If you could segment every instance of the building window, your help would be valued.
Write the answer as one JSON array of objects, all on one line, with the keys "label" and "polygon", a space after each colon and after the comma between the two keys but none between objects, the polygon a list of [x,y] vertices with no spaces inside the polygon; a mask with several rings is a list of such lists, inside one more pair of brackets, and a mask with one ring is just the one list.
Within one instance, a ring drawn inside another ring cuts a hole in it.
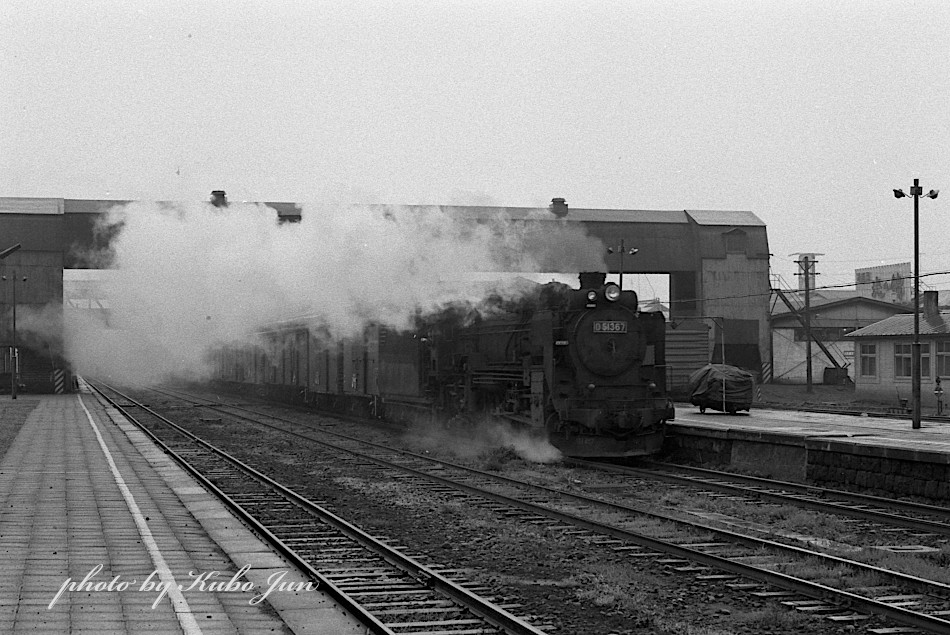
[{"label": "building window", "polygon": [[[912,378],[912,367],[913,351],[912,344],[895,344],[895,369],[894,376],[898,378]],[[921,377],[930,378],[930,350],[929,343],[921,343]]]},{"label": "building window", "polygon": [[877,377],[877,353],[875,344],[860,344],[860,372],[862,377]]},{"label": "building window", "polygon": [[945,377],[950,376],[950,341],[938,341],[936,344],[936,370],[937,376]]},{"label": "building window", "polygon": [[725,249],[727,253],[745,253],[747,249],[748,239],[747,233],[740,229],[734,229],[730,231],[722,234]]},{"label": "building window", "polygon": [[894,344],[894,377],[910,378],[912,375],[912,344]]}]

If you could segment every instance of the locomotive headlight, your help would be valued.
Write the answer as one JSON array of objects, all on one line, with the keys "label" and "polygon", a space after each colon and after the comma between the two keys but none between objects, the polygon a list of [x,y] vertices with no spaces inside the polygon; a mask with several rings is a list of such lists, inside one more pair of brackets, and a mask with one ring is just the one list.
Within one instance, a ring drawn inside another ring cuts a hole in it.
[{"label": "locomotive headlight", "polygon": [[589,290],[587,294],[587,300],[590,302],[594,302],[596,299],[596,292],[592,290]]},{"label": "locomotive headlight", "polygon": [[613,284],[609,284],[605,289],[605,295],[606,299],[610,301],[614,301],[618,300],[621,294],[621,291],[618,285]]}]

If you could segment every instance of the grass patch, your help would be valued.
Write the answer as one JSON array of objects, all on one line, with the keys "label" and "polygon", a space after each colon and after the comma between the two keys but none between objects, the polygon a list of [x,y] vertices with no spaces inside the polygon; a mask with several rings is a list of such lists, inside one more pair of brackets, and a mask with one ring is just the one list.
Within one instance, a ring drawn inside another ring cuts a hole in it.
[{"label": "grass patch", "polygon": [[350,477],[336,477],[332,481],[348,489],[354,490],[364,495],[385,501],[385,505],[394,505],[402,507],[423,507],[430,510],[433,505],[432,498],[425,494],[420,494],[406,491],[405,485],[383,481],[379,482]]},{"label": "grass patch", "polygon": [[727,617],[723,616],[721,625],[716,626],[699,623],[693,618],[676,617],[677,611],[666,604],[662,592],[658,594],[653,576],[634,570],[627,566],[611,563],[601,563],[587,566],[586,570],[563,581],[558,586],[573,587],[575,597],[584,602],[609,610],[621,610],[626,615],[630,626],[666,635],[733,635],[738,627],[754,632],[780,629],[792,632],[810,632],[816,618],[775,606],[750,612],[733,612]]},{"label": "grass patch", "polygon": [[584,573],[573,575],[565,582],[576,587],[575,595],[580,599],[604,607],[608,606],[635,612],[651,601],[650,595],[642,589],[654,589],[655,575],[641,572],[623,564],[608,562],[586,564]]},{"label": "grass patch", "polygon": [[778,570],[783,573],[835,588],[873,587],[886,584],[887,580],[872,572],[859,572],[844,564],[827,563],[813,558],[809,558],[804,560],[781,565]]},{"label": "grass patch", "polygon": [[[759,505],[721,498],[693,497],[681,499],[702,510],[742,519],[748,522],[760,524],[765,526],[776,525],[781,526],[783,532],[798,533],[831,541],[838,540],[841,536],[850,534],[853,530],[853,525],[836,516],[787,505]],[[672,500],[666,505],[676,507],[676,500]]]},{"label": "grass patch", "polygon": [[950,585],[950,546],[945,545],[937,552],[919,554],[909,553],[899,553],[878,549],[865,549],[859,553],[851,556],[854,560],[889,570],[899,571],[905,574]]},{"label": "grass patch", "polygon": [[766,608],[744,613],[735,617],[735,622],[748,628],[753,628],[757,630],[773,629],[794,630],[801,632],[808,632],[808,627],[814,623],[815,618],[777,605],[771,605]]},{"label": "grass patch", "polygon": [[575,596],[582,601],[596,606],[618,608],[626,610],[633,610],[637,608],[637,604],[634,600],[634,595],[629,594],[626,589],[625,580],[587,573],[580,576],[571,577],[570,582],[576,587]]},{"label": "grass patch", "polygon": [[551,536],[546,536],[544,528],[520,523],[500,522],[494,514],[489,512],[479,517],[471,517],[473,510],[467,508],[464,516],[460,519],[464,527],[472,529],[478,534],[484,536],[500,546],[511,547],[516,547],[528,541],[534,545]]}]

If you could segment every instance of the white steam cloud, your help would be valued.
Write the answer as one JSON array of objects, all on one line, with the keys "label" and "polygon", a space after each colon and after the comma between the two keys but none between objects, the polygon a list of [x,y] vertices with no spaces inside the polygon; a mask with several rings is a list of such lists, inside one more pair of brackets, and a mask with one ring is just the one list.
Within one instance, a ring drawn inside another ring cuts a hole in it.
[{"label": "white steam cloud", "polygon": [[114,271],[97,284],[95,301],[104,311],[68,311],[66,353],[77,372],[131,382],[150,383],[170,374],[200,374],[209,349],[218,343],[247,337],[256,329],[279,320],[306,316],[338,336],[352,336],[373,320],[397,328],[407,327],[416,313],[434,311],[452,303],[476,301],[489,292],[508,294],[514,291],[498,282],[474,282],[472,272],[522,272],[603,270],[603,244],[585,234],[580,226],[553,220],[547,210],[539,210],[537,220],[515,222],[499,217],[476,221],[440,208],[334,205],[303,207],[301,223],[279,223],[276,211],[260,205],[236,204],[220,209],[207,204],[180,205],[134,203],[113,209],[103,222],[119,232],[112,241]]},{"label": "white steam cloud", "polygon": [[499,449],[507,449],[526,461],[534,463],[554,463],[563,459],[563,455],[545,436],[533,431],[490,416],[467,418],[464,423],[453,427],[444,427],[441,422],[415,422],[408,430],[405,436],[406,443],[422,450],[449,454],[467,460],[489,457]]}]

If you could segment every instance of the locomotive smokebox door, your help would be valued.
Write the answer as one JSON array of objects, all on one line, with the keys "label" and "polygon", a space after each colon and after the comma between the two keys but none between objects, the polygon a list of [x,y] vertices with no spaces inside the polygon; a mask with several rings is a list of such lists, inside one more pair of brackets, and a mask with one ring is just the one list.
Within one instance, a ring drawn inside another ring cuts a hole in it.
[{"label": "locomotive smokebox door", "polygon": [[584,314],[578,321],[575,328],[576,353],[584,367],[591,372],[603,376],[612,376],[619,375],[643,359],[643,344],[635,316],[629,309],[618,307],[602,308]]}]

